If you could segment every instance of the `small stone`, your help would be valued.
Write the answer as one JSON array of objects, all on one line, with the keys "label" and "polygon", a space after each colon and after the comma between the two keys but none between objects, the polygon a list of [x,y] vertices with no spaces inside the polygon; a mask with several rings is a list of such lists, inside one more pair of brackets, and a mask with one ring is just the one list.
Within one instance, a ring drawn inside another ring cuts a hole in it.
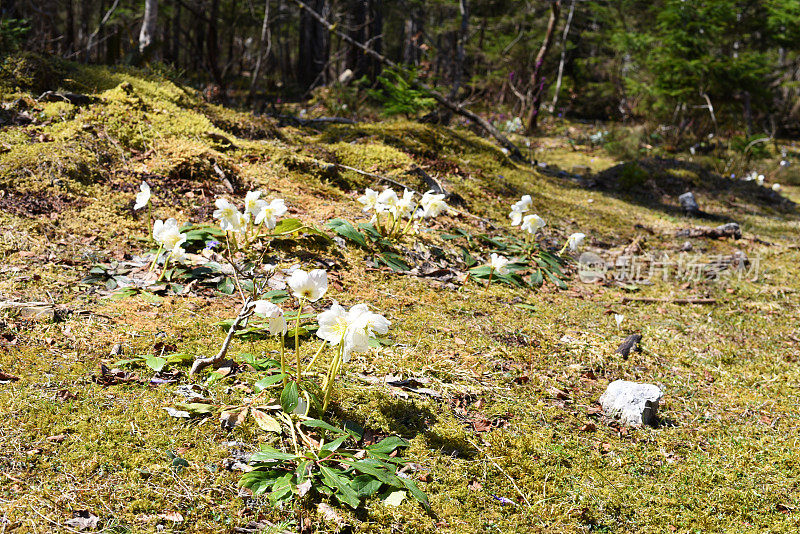
[{"label": "small stone", "polygon": [[626,424],[634,426],[648,425],[656,426],[658,406],[663,394],[659,387],[651,384],[643,384],[621,380],[616,380],[610,384],[599,400],[606,415],[617,419]]},{"label": "small stone", "polygon": [[715,228],[714,231],[721,237],[731,237],[738,240],[742,236],[741,231],[739,224],[734,222],[729,222],[731,223],[726,223]]},{"label": "small stone", "polygon": [[681,251],[687,252],[691,252],[693,249],[693,245],[690,241],[686,241],[682,244],[681,249]]},{"label": "small stone", "polygon": [[121,343],[115,343],[110,351],[110,356],[119,356],[123,354],[123,347]]},{"label": "small stone", "polygon": [[698,205],[692,192],[687,192],[679,196],[679,201],[681,206],[685,213],[690,214],[688,215],[699,213],[700,211],[699,205]]}]

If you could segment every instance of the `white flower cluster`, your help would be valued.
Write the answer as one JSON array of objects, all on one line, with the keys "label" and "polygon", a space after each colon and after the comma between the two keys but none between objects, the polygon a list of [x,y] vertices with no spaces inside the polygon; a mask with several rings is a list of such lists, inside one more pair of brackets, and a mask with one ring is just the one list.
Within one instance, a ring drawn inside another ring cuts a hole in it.
[{"label": "white flower cluster", "polygon": [[443,213],[447,213],[450,208],[444,200],[445,194],[437,194],[432,191],[425,192],[417,203],[414,199],[415,193],[406,189],[401,198],[390,187],[379,193],[371,188],[367,188],[364,195],[356,200],[363,206],[362,211],[367,212],[373,211],[377,214],[389,213],[395,221],[404,218],[434,218]]},{"label": "white flower cluster", "polygon": [[346,363],[350,358],[352,352],[365,353],[369,351],[369,339],[377,334],[386,334],[391,323],[384,316],[370,311],[367,304],[357,304],[347,310],[335,302],[330,308],[318,315],[319,328],[316,335],[333,346],[341,345],[342,355],[342,361]]},{"label": "white flower cluster", "polygon": [[539,216],[535,214],[524,215],[531,209],[532,201],[530,195],[524,195],[520,200],[513,205],[509,216],[512,226],[521,225],[521,230],[534,234],[546,225],[546,222]]},{"label": "white flower cluster", "polygon": [[271,231],[277,224],[277,219],[285,214],[287,210],[283,199],[277,198],[269,202],[260,198],[261,191],[252,191],[246,194],[243,214],[234,204],[223,198],[218,198],[215,202],[216,209],[212,216],[220,221],[220,228],[225,232],[230,231],[243,234],[247,231],[249,226],[258,227],[262,225]]},{"label": "white flower cluster", "polygon": [[170,218],[165,221],[161,220],[156,220],[153,227],[153,239],[159,244],[160,248],[169,252],[170,254],[169,258],[174,261],[182,261],[185,257],[185,252],[181,245],[186,241],[186,235],[180,232],[178,223],[175,218]]}]

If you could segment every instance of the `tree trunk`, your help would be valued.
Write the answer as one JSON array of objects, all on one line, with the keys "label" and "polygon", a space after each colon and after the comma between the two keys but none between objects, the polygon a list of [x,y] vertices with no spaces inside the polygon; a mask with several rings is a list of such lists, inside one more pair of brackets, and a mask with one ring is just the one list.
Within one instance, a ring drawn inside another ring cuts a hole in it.
[{"label": "tree trunk", "polygon": [[468,0],[459,0],[459,8],[461,16],[461,22],[456,51],[453,75],[453,85],[449,97],[451,100],[456,98],[462,82],[465,58],[465,45],[468,38],[469,30],[469,9]]},{"label": "tree trunk", "polygon": [[66,10],[67,8],[65,26],[65,41],[66,39],[65,51],[67,56],[71,55],[75,49],[75,34],[74,9],[73,0],[68,0]]},{"label": "tree trunk", "polygon": [[221,89],[223,88],[223,78],[219,66],[218,20],[219,10],[219,0],[212,0],[209,16],[208,30],[206,36],[206,61],[208,69],[215,84]]},{"label": "tree trunk", "polygon": [[270,0],[265,0],[265,7],[260,36],[256,63],[251,78],[251,82],[247,101],[251,102],[255,94],[256,89],[261,70],[261,65],[264,60],[271,52],[272,45],[271,38],[271,33],[269,30],[270,4]]},{"label": "tree trunk", "polygon": [[416,8],[411,11],[405,21],[404,28],[403,63],[407,65],[418,65],[421,58],[420,49],[420,44],[423,32],[424,15],[421,8]]},{"label": "tree trunk", "polygon": [[570,6],[570,7],[561,41],[561,53],[556,84],[552,104],[553,113],[556,107],[562,82],[564,66],[565,65],[567,41],[570,28],[575,8],[576,0],[572,0]]},{"label": "tree trunk", "polygon": [[[347,11],[348,35],[355,41],[361,43],[370,48],[380,52],[382,41],[382,17],[380,0],[351,0]],[[371,56],[358,47],[347,43],[347,51],[345,61],[345,68],[350,69],[356,79],[366,75],[372,80],[379,73],[379,63]]]},{"label": "tree trunk", "polygon": [[145,7],[143,19],[139,37],[138,49],[140,54],[145,55],[151,55],[153,50],[153,46],[155,42],[158,10],[158,0],[145,0]]},{"label": "tree trunk", "polygon": [[560,11],[560,0],[556,0],[551,3],[550,17],[544,40],[537,55],[530,79],[528,92],[530,96],[529,108],[527,116],[527,128],[526,133],[529,135],[533,134],[537,127],[538,116],[544,89],[544,77],[542,73],[542,68],[544,61],[551,46]]},{"label": "tree trunk", "polygon": [[[325,70],[328,62],[330,45],[329,32],[306,9],[302,9],[300,15],[299,38],[299,51],[297,75],[299,84],[307,90],[326,83]],[[330,6],[328,0],[309,0],[309,7],[324,18],[328,17]]]}]

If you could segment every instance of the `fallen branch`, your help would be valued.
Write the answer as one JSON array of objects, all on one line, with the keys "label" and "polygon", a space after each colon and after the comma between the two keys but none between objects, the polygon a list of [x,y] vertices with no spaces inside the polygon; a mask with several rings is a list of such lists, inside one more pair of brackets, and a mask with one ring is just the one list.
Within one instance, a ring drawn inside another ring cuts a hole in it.
[{"label": "fallen branch", "polygon": [[667,299],[640,297],[623,297],[621,303],[623,304],[635,302],[646,303],[662,303],[685,304],[697,304],[712,305],[717,303],[717,300],[712,298],[689,298]]},{"label": "fallen branch", "polygon": [[[525,159],[518,148],[496,128],[483,118],[465,108],[460,104],[455,103],[428,85],[418,80],[410,81],[426,92],[439,103],[449,110],[470,120],[482,128],[507,149],[512,157],[520,161]],[[306,10],[311,16],[330,31],[349,44],[362,50],[382,63],[394,68],[401,69],[398,64],[374,50],[355,40],[329,22],[302,0],[294,0],[301,8]]]},{"label": "fallen branch", "polygon": [[296,116],[279,114],[279,115],[271,114],[270,116],[277,119],[283,123],[289,123],[300,126],[308,126],[318,124],[339,124],[354,125],[359,123],[354,120],[341,117],[323,117],[304,119]]},{"label": "fallen branch", "polygon": [[687,228],[681,229],[676,232],[676,237],[691,237],[689,238],[705,237],[717,239],[727,237],[735,239],[740,239],[742,236],[741,230],[739,224],[735,223],[727,223],[714,228],[701,226],[702,227]]},{"label": "fallen branch", "polygon": [[255,305],[250,299],[246,299],[237,317],[231,326],[223,343],[218,353],[214,356],[210,358],[200,358],[195,360],[189,373],[190,377],[210,365],[214,365],[220,362],[225,358],[229,345],[239,326],[242,322],[252,316],[255,311]]}]

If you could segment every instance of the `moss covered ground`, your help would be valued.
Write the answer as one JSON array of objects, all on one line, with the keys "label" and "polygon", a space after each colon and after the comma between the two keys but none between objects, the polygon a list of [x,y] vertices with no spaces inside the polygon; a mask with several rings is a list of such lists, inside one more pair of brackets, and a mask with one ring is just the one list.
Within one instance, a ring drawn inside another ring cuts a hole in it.
[{"label": "moss covered ground", "polygon": [[[353,358],[347,365],[327,418],[355,421],[376,434],[395,434],[411,440],[408,455],[432,504],[433,515],[409,500],[394,508],[374,499],[358,512],[337,511],[353,532],[797,532],[800,527],[800,461],[798,225],[800,191],[776,146],[767,182],[782,182],[781,191],[719,178],[707,157],[644,158],[628,167],[601,147],[573,144],[557,125],[532,144],[531,155],[549,167],[514,163],[497,147],[466,129],[399,121],[297,128],[203,102],[194,91],[152,74],[69,66],[51,84],[97,97],[93,104],[39,103],[20,81],[3,87],[3,102],[22,98],[34,122],[0,128],[0,329],[0,371],[19,380],[0,380],[0,532],[68,532],[67,520],[83,509],[100,518],[99,527],[109,532],[230,532],[257,520],[276,524],[295,517],[236,487],[241,473],[226,468],[235,448],[251,451],[271,438],[249,423],[227,431],[214,418],[186,421],[172,417],[162,408],[176,403],[175,384],[151,385],[149,368],[132,369],[143,381],[105,385],[97,379],[101,363],[113,368],[112,346],[121,345],[125,357],[151,354],[165,346],[193,355],[211,355],[225,336],[217,322],[235,316],[236,298],[218,292],[169,296],[159,300],[102,298],[97,286],[82,282],[94,263],[125,259],[148,250],[147,215],[131,210],[141,180],[152,185],[156,216],[209,223],[216,196],[240,199],[251,188],[286,199],[291,215],[322,228],[331,217],[365,220],[354,199],[365,186],[383,186],[374,177],[329,165],[340,164],[423,188],[411,170],[418,165],[464,199],[459,213],[432,224],[431,239],[452,229],[509,236],[507,207],[523,194],[533,195],[533,210],[549,222],[540,239],[557,248],[572,231],[587,233],[586,249],[610,258],[631,251],[710,260],[744,252],[751,262],[745,277],[725,270],[719,280],[652,277],[648,280],[587,284],[573,277],[564,291],[547,284],[539,291],[473,282],[455,284],[373,268],[363,250],[336,247],[309,256],[304,266],[330,265],[335,282],[318,309],[335,299],[346,304],[367,302],[391,319],[393,344]],[[625,428],[602,416],[596,400],[615,378],[656,383],[665,391],[658,428]],[[248,370],[206,385],[215,402],[234,405],[260,375]],[[739,222],[742,239],[678,238],[678,229]],[[403,391],[363,378],[391,375],[424,377],[440,397]],[[692,188],[706,213],[697,217],[683,216],[673,193]],[[231,353],[272,354],[277,347],[274,340],[234,341]],[[624,358],[614,350],[628,334],[641,332],[643,351]],[[309,532],[338,532],[338,524],[311,508]],[[8,303],[50,303],[43,318]],[[602,183],[592,188],[572,173],[577,167]],[[184,367],[177,383],[204,382],[205,376],[189,379]],[[712,304],[680,304],[674,299],[711,299]],[[222,176],[238,191],[229,194]]]}]

